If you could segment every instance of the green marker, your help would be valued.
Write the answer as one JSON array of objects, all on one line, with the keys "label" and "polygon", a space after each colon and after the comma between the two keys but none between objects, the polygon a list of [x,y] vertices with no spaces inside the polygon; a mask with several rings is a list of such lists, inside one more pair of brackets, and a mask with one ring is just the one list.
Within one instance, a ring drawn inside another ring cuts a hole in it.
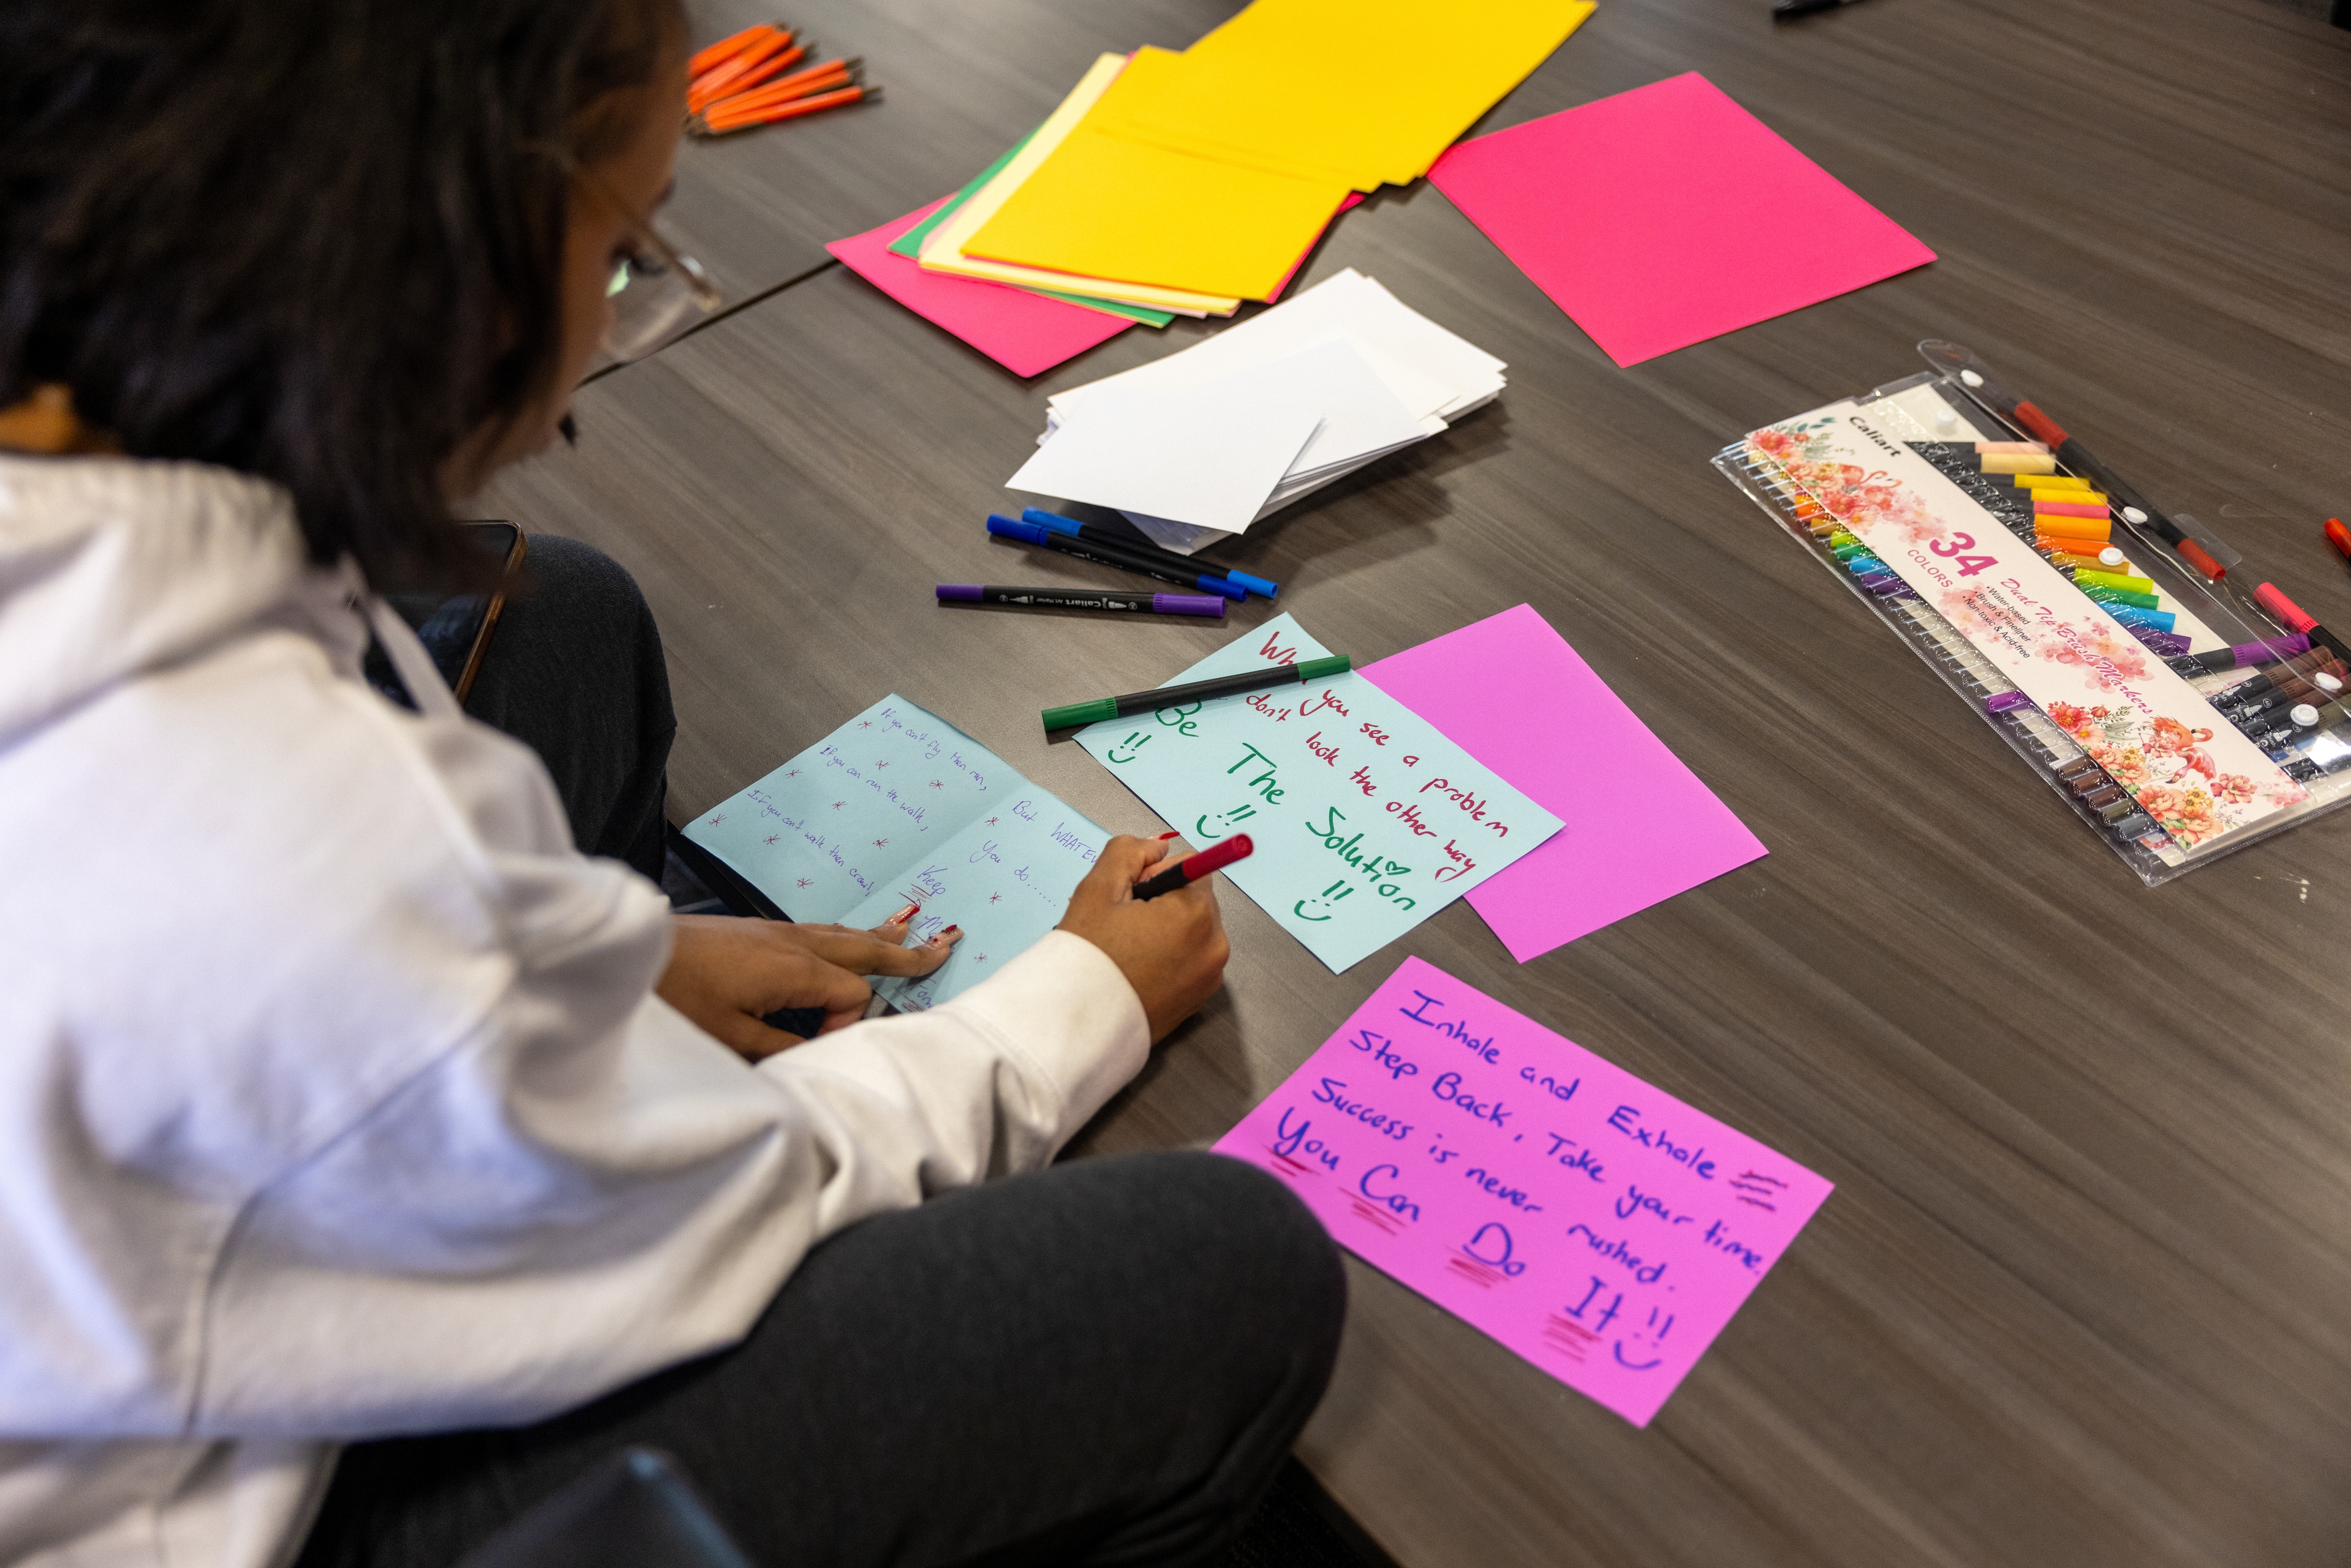
[{"label": "green marker", "polygon": [[2152,580],[2122,574],[2078,569],[2074,572],[2074,580],[2081,586],[2104,588],[2118,591],[2147,595],[2155,593],[2156,585]]},{"label": "green marker", "polygon": [[1046,709],[1041,716],[1047,732],[1155,711],[1187,703],[1255,693],[1287,684],[1311,682],[1352,671],[1352,658],[1343,653],[1182,685],[1148,690]]}]

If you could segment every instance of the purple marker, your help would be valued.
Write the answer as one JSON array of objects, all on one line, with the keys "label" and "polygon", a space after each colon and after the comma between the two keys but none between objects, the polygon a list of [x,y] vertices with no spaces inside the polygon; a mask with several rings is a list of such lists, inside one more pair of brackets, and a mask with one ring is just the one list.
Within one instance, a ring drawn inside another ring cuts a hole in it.
[{"label": "purple marker", "polygon": [[1162,593],[1141,594],[1081,591],[1048,587],[940,584],[935,589],[938,602],[958,601],[1018,606],[1184,615],[1222,618],[1228,600],[1221,596]]},{"label": "purple marker", "polygon": [[2311,645],[2308,636],[2295,633],[2197,654],[2168,658],[2170,668],[2184,675],[2202,675],[2287,659],[2308,651]]}]

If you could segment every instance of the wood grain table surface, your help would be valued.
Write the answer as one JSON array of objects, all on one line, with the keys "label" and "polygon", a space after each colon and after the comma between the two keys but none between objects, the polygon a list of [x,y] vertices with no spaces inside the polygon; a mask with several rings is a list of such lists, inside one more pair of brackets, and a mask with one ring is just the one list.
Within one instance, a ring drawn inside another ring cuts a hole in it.
[{"label": "wood grain table surface", "polygon": [[[1647,1430],[1636,1430],[1386,1279],[1354,1264],[1347,1348],[1301,1453],[1331,1491],[1405,1564],[1437,1566],[2323,1564],[2351,1560],[2351,816],[2327,818],[2148,892],[1898,642],[1708,465],[1749,428],[1915,371],[1925,336],[1970,344],[2162,504],[2199,515],[2319,615],[2351,620],[2351,583],[2317,529],[2351,499],[2351,37],[2257,0],[1878,0],[1774,31],[1763,0],[1609,0],[1487,123],[1491,129],[1697,68],[1940,253],[1928,268],[1622,371],[1430,188],[1387,193],[1338,223],[1306,280],[1353,266],[1510,364],[1501,402],[1258,528],[1219,557],[1284,583],[1280,601],[1328,644],[1370,659],[1531,601],[1771,847],[1768,858],[1520,967],[1463,904],[1334,976],[1228,887],[1229,985],[1081,1139],[1090,1154],[1208,1143],[1280,1082],[1409,951],[1830,1176],[1835,1194]],[[1273,612],[1254,600],[1223,627],[935,608],[935,580],[1113,581],[1111,573],[987,541],[979,525],[1042,425],[1045,394],[1176,350],[1213,327],[1131,332],[1033,384],[1021,382],[833,267],[585,389],[581,443],[505,479],[479,509],[598,543],[637,573],[663,622],[681,716],[672,814],[686,821],[892,689],[943,715],[1113,831],[1156,831],[1154,817],[1078,747],[1038,735],[1046,703],[1155,684]],[[813,18],[867,56],[890,101],[688,157],[681,219],[739,282],[951,189],[1034,122],[1101,47],[1185,43],[1230,7],[1182,0],[887,1]]]}]

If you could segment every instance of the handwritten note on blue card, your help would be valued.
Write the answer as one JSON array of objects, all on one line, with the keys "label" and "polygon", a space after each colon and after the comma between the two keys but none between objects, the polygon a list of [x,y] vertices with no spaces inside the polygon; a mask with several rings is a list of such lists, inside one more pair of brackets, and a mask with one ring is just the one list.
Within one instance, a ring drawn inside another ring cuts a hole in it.
[{"label": "handwritten note on blue card", "polygon": [[[1168,822],[1196,845],[1248,831],[1257,850],[1225,874],[1334,971],[1345,970],[1553,836],[1562,824],[1359,674],[1089,726],[1077,739]],[[1176,676],[1176,684],[1324,655],[1328,651],[1285,613]]]},{"label": "handwritten note on blue card", "polygon": [[1036,787],[988,749],[938,717],[893,694],[685,828],[686,836],[724,861],[795,920],[874,927],[913,902],[923,905],[911,936],[923,941],[952,924],[966,933],[946,965],[926,977],[877,979],[874,990],[904,1011],[928,1009],[985,978],[1051,930],[1109,835],[1056,797]]}]

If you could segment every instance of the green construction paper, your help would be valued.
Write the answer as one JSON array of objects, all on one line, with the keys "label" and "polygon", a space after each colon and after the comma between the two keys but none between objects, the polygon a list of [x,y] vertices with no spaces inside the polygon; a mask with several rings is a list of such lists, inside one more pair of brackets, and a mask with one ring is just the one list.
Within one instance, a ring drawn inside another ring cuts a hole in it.
[{"label": "green construction paper", "polygon": [[922,244],[928,235],[995,177],[1035,136],[1032,131],[963,187],[935,213],[894,241],[887,247],[893,254],[918,261]]},{"label": "green construction paper", "polygon": [[1154,328],[1164,328],[1175,319],[1172,313],[1126,302],[1045,289],[1029,289],[1032,293],[1127,318]]}]

